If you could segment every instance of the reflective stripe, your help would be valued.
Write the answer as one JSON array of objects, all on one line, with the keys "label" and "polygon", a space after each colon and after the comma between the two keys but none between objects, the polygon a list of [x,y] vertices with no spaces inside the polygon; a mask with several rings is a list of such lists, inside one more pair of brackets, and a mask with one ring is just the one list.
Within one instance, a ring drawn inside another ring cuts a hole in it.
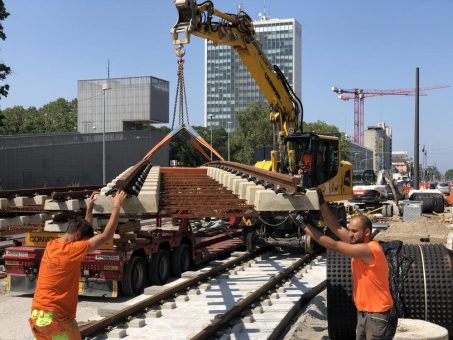
[{"label": "reflective stripe", "polygon": [[32,318],[36,319],[35,323],[37,327],[44,327],[49,325],[53,322],[54,314],[50,312],[46,312],[42,310],[36,310],[36,309],[32,311]]}]

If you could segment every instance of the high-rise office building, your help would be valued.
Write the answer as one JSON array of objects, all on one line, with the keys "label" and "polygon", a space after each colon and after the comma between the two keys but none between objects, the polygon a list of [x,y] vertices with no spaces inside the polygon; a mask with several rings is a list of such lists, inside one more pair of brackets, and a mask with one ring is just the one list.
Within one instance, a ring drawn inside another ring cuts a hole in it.
[{"label": "high-rise office building", "polygon": [[78,80],[78,132],[83,133],[98,133],[103,131],[103,125],[105,119],[105,132],[115,132],[131,130],[141,130],[144,125],[152,123],[168,123],[169,111],[169,82],[161,79],[149,76],[144,76],[140,77],[114,78],[106,79]]},{"label": "high-rise office building", "polygon": [[392,162],[391,163],[392,149],[392,129],[387,125],[383,122],[377,124],[377,126],[369,126],[367,130],[364,133],[364,145],[374,151],[374,156],[373,169],[376,171],[383,169],[390,171]]},{"label": "high-rise office building", "polygon": [[[205,118],[206,126],[222,127],[228,130],[234,130],[236,126],[236,114],[256,102],[267,104],[266,100],[247,69],[233,48],[225,45],[215,46],[211,41],[205,41],[205,48]],[[269,61],[279,67],[287,79],[297,96],[301,96],[301,26],[296,19],[269,19],[263,16],[261,19],[253,22],[256,34],[256,38]]]}]

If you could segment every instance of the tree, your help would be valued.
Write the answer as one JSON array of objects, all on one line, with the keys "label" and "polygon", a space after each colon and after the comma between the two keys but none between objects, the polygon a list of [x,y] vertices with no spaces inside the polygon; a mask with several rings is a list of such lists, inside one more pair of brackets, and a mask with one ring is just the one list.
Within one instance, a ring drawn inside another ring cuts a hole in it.
[{"label": "tree", "polygon": [[21,106],[13,106],[15,107],[5,109],[2,111],[2,115],[0,125],[0,134],[7,135],[13,135],[22,133],[22,128],[27,112],[27,110]]},{"label": "tree", "polygon": [[15,106],[11,108],[7,108],[2,111],[2,115],[0,123],[0,134],[8,135],[42,133],[54,133],[75,132],[77,125],[77,100],[68,101],[62,98],[56,100],[45,105],[41,108],[30,107],[26,109],[21,106]]},{"label": "tree", "polygon": [[[238,125],[232,136],[231,141],[233,160],[239,162],[246,164],[252,164],[256,148],[264,146],[273,146],[273,138],[272,125],[269,120],[268,108],[257,103],[251,105],[245,110],[238,113],[237,118]],[[304,122],[304,132],[315,132],[320,134],[325,133],[334,133],[340,135],[340,146],[343,152],[343,159],[346,159],[345,156],[349,151],[349,145],[346,141],[344,133],[340,133],[338,128],[334,125],[330,125],[322,121]]]},{"label": "tree", "polygon": [[39,115],[35,118],[42,120],[45,128],[45,133],[53,133],[74,132],[77,127],[77,99],[73,99],[72,101],[68,101],[64,98],[60,98],[56,100],[45,105],[39,110]]},{"label": "tree", "polygon": [[[183,131],[170,141],[170,159],[179,161],[185,166],[200,166],[208,161],[196,148],[189,143],[189,136]],[[225,155],[227,134],[224,129],[213,129],[213,146],[221,155]],[[191,127],[209,143],[210,143],[210,128],[198,126]],[[208,156],[210,156],[210,151],[202,147]],[[215,155],[212,156],[215,160]]]},{"label": "tree", "polygon": [[273,145],[273,138],[272,125],[269,121],[268,109],[257,102],[257,103],[252,104],[243,111],[237,114],[237,127],[233,134],[230,137],[230,141],[232,160],[238,162],[245,164],[252,164],[256,147],[269,146]]},{"label": "tree", "polygon": [[453,179],[453,169],[450,169],[446,171],[444,177],[445,175],[445,180],[447,180],[452,181]]},{"label": "tree", "polygon": [[[9,16],[9,14],[6,10],[3,0],[0,0],[0,38],[1,40],[5,40],[6,39],[6,35],[3,30],[3,26],[1,23],[4,20]],[[11,68],[2,63],[0,63],[0,82],[4,82],[5,81],[7,76],[11,74]],[[3,95],[5,98],[8,94],[9,89],[9,85],[7,84],[3,84],[1,85],[0,86],[0,99]],[[1,116],[2,114],[0,112],[0,127],[1,125]]]}]

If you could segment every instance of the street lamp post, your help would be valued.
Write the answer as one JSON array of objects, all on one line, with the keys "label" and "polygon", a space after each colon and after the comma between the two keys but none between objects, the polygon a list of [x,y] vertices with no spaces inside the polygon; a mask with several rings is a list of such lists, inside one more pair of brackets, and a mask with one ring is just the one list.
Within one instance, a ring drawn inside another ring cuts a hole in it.
[{"label": "street lamp post", "polygon": [[102,141],[102,157],[103,177],[103,185],[107,184],[106,183],[106,149],[105,140],[106,112],[106,90],[110,90],[109,83],[107,82],[102,85],[103,95],[103,120]]},{"label": "street lamp post", "polygon": [[355,159],[355,170],[358,170],[357,163],[357,155],[360,153],[356,152],[354,153]]},{"label": "street lamp post", "polygon": [[227,145],[227,158],[229,162],[230,160],[230,126],[231,122],[229,120],[227,123],[228,127],[227,131],[228,137],[227,142],[228,140]]}]

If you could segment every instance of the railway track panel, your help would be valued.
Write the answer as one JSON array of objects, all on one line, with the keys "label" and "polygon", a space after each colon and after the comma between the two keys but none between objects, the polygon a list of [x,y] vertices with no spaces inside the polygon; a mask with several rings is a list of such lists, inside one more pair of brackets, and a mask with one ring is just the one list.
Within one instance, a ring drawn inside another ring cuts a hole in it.
[{"label": "railway track panel", "polygon": [[[142,300],[154,298],[137,297],[133,300],[142,299],[137,309],[132,305],[124,306],[122,316],[114,316],[120,307],[100,310],[98,316],[94,317],[100,324],[99,317],[108,315],[115,323],[109,325],[106,333],[91,332],[87,324],[81,335],[91,338],[120,338],[130,339],[141,338],[166,339],[170,337],[174,339],[210,339],[224,335],[241,339],[277,338],[304,301],[309,299],[323,289],[325,281],[325,257],[319,257],[312,261],[313,256],[300,257],[285,253],[269,255],[265,254],[246,261],[208,280],[178,292],[173,291],[162,300],[159,299],[159,294],[166,290],[171,289],[187,280],[198,283],[197,273],[189,273],[177,281],[160,288],[152,287],[144,291],[155,295],[154,302],[145,307]],[[198,274],[205,275],[216,266],[202,269]],[[123,312],[127,309],[133,313],[126,317]],[[215,263],[222,265],[230,260]]]}]

